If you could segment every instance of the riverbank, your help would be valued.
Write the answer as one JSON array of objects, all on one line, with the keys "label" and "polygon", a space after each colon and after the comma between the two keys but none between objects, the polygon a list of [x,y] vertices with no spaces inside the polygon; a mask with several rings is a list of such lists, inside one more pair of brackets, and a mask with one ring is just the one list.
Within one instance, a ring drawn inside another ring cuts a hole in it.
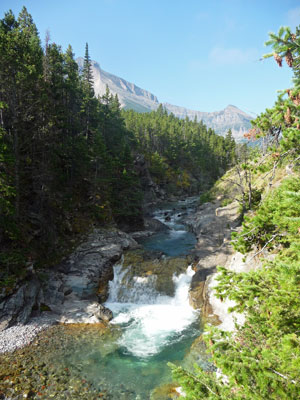
[{"label": "riverbank", "polygon": [[[112,312],[101,304],[107,300],[108,294],[108,282],[113,279],[113,266],[122,256],[125,250],[133,250],[142,247],[135,241],[158,233],[168,232],[170,228],[158,219],[154,219],[149,216],[145,218],[145,230],[128,234],[117,229],[94,229],[71,254],[51,270],[36,270],[32,268],[28,273],[28,278],[21,282],[14,293],[2,296],[0,300],[0,353],[10,352],[29,344],[40,331],[59,323],[69,324],[75,323],[96,324],[103,321],[107,323],[112,317]],[[180,206],[181,213],[186,212],[186,204],[184,200]],[[178,212],[175,217],[178,221]]]},{"label": "riverbank", "polygon": [[98,323],[102,321],[106,322],[112,318],[112,313],[101,304],[107,298],[108,282],[113,276],[112,265],[121,258],[124,250],[139,248],[137,242],[129,235],[116,229],[94,229],[70,255],[54,268],[50,270],[31,270],[27,279],[19,284],[15,292],[6,296],[2,295],[0,306],[0,353],[9,352],[29,344],[40,331],[58,323]]},{"label": "riverbank", "polygon": [[[38,391],[48,398],[53,395],[58,398],[66,391],[70,392],[73,380],[77,386],[84,378],[91,386],[88,391],[69,398],[81,398],[92,399],[91,387],[107,399],[162,399],[157,393],[153,394],[154,389],[167,383],[175,393],[172,383],[171,371],[167,365],[167,361],[182,361],[186,350],[200,333],[199,313],[191,308],[188,301],[188,292],[193,271],[189,266],[191,258],[184,255],[177,258],[166,257],[163,251],[149,251],[139,248],[132,239],[128,250],[114,265],[113,279],[110,279],[109,297],[103,305],[114,311],[114,320],[103,326],[101,335],[92,333],[98,324],[59,324],[39,334],[30,346],[1,356],[2,367],[0,376],[8,376],[13,385],[9,387],[9,381],[4,381],[0,387],[5,394],[12,394],[12,399],[23,395],[25,385],[31,386],[33,399]],[[58,275],[68,271],[72,275],[66,277],[62,289],[64,303],[73,299],[75,295],[82,295],[81,304],[85,301],[93,302],[93,298],[87,289],[95,290],[95,288],[78,285],[79,272],[91,257],[98,253],[99,247],[91,245],[101,236],[97,231],[97,238],[84,243],[66,260],[55,270]],[[179,214],[187,212],[186,205],[179,204],[180,213],[175,203],[168,207],[169,213],[163,216],[171,226],[164,232],[167,236],[191,234],[182,228]],[[34,373],[41,364],[46,381],[50,385],[40,382],[40,378]],[[108,289],[101,284],[97,289],[99,299],[104,300]],[[101,252],[113,249],[113,242],[106,245],[102,243]],[[109,233],[115,238],[128,239],[127,234]],[[52,311],[44,312],[51,315],[58,311],[51,302],[47,302]],[[70,294],[67,284],[71,277],[74,284],[73,290]],[[67,370],[66,381],[59,382],[61,373]],[[83,325],[85,330],[84,337],[77,333]],[[18,333],[17,329],[8,328],[7,332]],[[10,365],[11,359],[16,359],[17,365]],[[23,330],[18,337],[24,339]],[[24,374],[24,367],[29,374]],[[188,244],[185,251],[189,252]],[[60,285],[53,283],[56,288]],[[90,265],[85,268],[90,270]]]},{"label": "riverbank", "polygon": [[4,330],[0,334],[0,353],[13,352],[16,350],[28,345],[34,340],[38,333],[54,325],[55,323],[54,319],[50,318],[46,315],[43,315],[32,319],[25,325],[21,324],[15,325]]}]

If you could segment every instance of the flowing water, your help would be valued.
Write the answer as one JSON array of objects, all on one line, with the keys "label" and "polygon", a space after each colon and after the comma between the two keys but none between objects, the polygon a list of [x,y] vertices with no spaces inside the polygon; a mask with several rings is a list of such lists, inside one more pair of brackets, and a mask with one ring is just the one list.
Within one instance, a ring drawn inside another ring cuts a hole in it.
[{"label": "flowing water", "polygon": [[156,250],[161,251],[168,256],[177,257],[175,256],[185,255],[192,250],[196,243],[196,239],[194,235],[185,228],[184,219],[195,209],[195,205],[198,199],[199,198],[193,197],[174,204],[175,203],[169,203],[164,205],[153,213],[153,217],[168,226],[169,230],[157,233],[152,236],[141,241],[144,247],[148,250]]},{"label": "flowing water", "polygon": [[[155,288],[156,276],[132,276],[121,263],[114,266],[114,277],[109,286],[109,297],[105,305],[114,312],[114,319],[110,322],[118,331],[117,338],[107,345],[107,351],[103,351],[103,344],[80,353],[80,357],[85,366],[86,375],[96,386],[101,376],[99,387],[104,381],[109,383],[109,392],[113,399],[119,400],[123,396],[129,399],[150,399],[150,395],[154,388],[172,381],[171,374],[166,362],[180,363],[194,340],[200,334],[199,314],[189,305],[188,294],[190,283],[194,272],[190,266],[185,272],[177,276],[170,276],[174,283],[175,295],[171,297],[158,293]],[[159,250],[167,256],[186,255],[193,248],[196,241],[194,235],[187,231],[183,223],[185,216],[193,210],[195,198],[175,204],[167,204],[159,210],[155,211],[153,216],[168,226],[169,230],[152,236],[141,243],[148,250]],[[74,354],[69,361],[73,364],[79,356]]]},{"label": "flowing water", "polygon": [[[200,333],[199,313],[189,305],[188,294],[190,283],[194,272],[190,266],[182,274],[170,276],[174,284],[174,297],[163,295],[156,290],[157,275],[153,274],[139,276],[129,273],[130,265],[125,267],[122,262],[114,266],[114,278],[109,285],[109,297],[105,305],[113,311],[114,317],[110,324],[111,328],[103,331],[92,328],[84,327],[84,334],[82,334],[79,327],[54,327],[40,338],[35,351],[38,355],[35,360],[34,350],[29,350],[29,363],[25,362],[26,368],[30,368],[28,364],[33,363],[33,371],[39,364],[48,376],[49,385],[41,384],[47,398],[97,398],[91,392],[99,393],[100,398],[115,400],[125,399],[130,400],[160,400],[174,397],[154,395],[155,388],[172,382],[171,372],[166,363],[170,361],[180,365],[192,343]],[[191,200],[174,205],[168,205],[154,213],[154,217],[169,225],[169,231],[155,235],[142,242],[147,250],[158,250],[170,256],[187,254],[194,245],[195,239],[193,235],[187,232],[183,224],[184,213],[189,213],[193,208]],[[62,384],[70,387],[60,397]],[[34,379],[42,379],[44,374],[38,373]],[[87,396],[90,392],[90,397],[81,397],[84,389]],[[24,354],[19,357],[26,358]]]}]

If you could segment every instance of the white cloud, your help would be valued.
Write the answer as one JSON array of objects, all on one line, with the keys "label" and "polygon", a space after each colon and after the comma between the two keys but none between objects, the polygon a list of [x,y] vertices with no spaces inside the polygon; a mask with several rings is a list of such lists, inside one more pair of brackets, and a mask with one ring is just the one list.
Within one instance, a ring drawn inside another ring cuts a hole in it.
[{"label": "white cloud", "polygon": [[288,25],[293,29],[300,24],[300,7],[295,8],[291,9],[287,12],[287,17]]},{"label": "white cloud", "polygon": [[209,54],[209,59],[213,64],[218,65],[238,65],[256,61],[259,57],[258,51],[255,49],[225,48],[219,47],[213,47]]}]

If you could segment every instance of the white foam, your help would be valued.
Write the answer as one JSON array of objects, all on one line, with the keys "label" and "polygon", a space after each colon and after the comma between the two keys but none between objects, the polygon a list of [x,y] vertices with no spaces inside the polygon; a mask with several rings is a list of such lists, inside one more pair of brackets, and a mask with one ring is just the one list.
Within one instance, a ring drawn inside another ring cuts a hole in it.
[{"label": "white foam", "polygon": [[[130,296],[135,302],[122,303],[123,296],[116,302],[117,285],[112,284],[110,288],[114,288],[115,292],[111,294],[106,304],[116,315],[112,322],[116,324],[128,324],[119,342],[130,353],[139,357],[147,357],[158,353],[162,348],[175,340],[197,317],[197,312],[189,305],[188,294],[190,283],[194,272],[190,266],[185,273],[173,278],[175,285],[175,295],[173,298],[168,296],[163,296],[157,293],[154,288],[149,287],[154,284],[154,280],[134,279],[132,281],[133,286],[127,298]],[[119,277],[125,277],[126,273],[115,266],[115,280],[121,284]],[[147,288],[147,294],[140,292],[140,286],[142,285]],[[142,303],[140,300],[148,299]]]}]

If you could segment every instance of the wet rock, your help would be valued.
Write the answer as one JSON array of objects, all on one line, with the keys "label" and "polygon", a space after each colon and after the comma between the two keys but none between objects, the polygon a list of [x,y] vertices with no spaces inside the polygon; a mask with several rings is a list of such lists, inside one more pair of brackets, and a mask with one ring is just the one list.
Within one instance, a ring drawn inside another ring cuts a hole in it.
[{"label": "wet rock", "polygon": [[169,229],[169,227],[165,224],[158,220],[154,218],[145,218],[145,228],[151,231],[157,232],[161,232],[168,231]]},{"label": "wet rock", "polygon": [[[33,312],[38,313],[42,302],[47,309],[47,314],[52,316],[55,321],[66,321],[92,323],[99,322],[99,318],[95,316],[94,310],[99,317],[100,305],[96,302],[98,307],[95,311],[93,303],[97,298],[97,291],[100,283],[103,289],[103,302],[107,293],[108,281],[112,278],[113,270],[112,266],[121,257],[124,250],[139,247],[136,241],[129,235],[118,230],[95,229],[77,248],[74,252],[55,268],[45,273],[45,271],[37,275],[32,272],[28,280],[21,282],[15,292],[1,299],[0,306],[0,331],[16,323],[24,324],[28,321]],[[107,319],[110,313],[102,314]]]},{"label": "wet rock", "polygon": [[156,388],[152,391],[150,396],[150,400],[166,400],[179,399],[180,395],[178,391],[176,390],[178,385],[179,384],[173,383],[169,383],[160,386]]},{"label": "wet rock", "polygon": [[75,298],[71,299],[73,300],[69,300],[64,304],[62,313],[59,317],[59,322],[66,324],[94,324],[103,321],[107,322],[112,319],[112,312],[107,308],[100,304],[96,302],[92,302],[87,300],[78,300]]},{"label": "wet rock", "polygon": [[183,367],[192,373],[194,370],[194,365],[196,364],[200,366],[207,371],[214,371],[214,366],[211,360],[211,356],[207,352],[207,347],[204,341],[203,335],[201,335],[195,339],[187,354],[185,356],[183,362]]},{"label": "wet rock", "polygon": [[99,311],[97,311],[95,315],[101,320],[104,321],[108,322],[109,321],[112,319],[113,319],[113,315],[112,311],[108,308],[104,306],[101,304],[99,304]]},{"label": "wet rock", "polygon": [[212,269],[199,269],[194,275],[192,279],[189,295],[189,298],[191,306],[196,309],[200,309],[204,305],[205,299],[205,286],[207,278],[210,275],[214,272]]},{"label": "wet rock", "polygon": [[[130,251],[125,253],[124,258],[123,268],[128,269],[126,277],[127,282],[133,282],[135,277],[147,277],[152,276],[154,283],[154,287],[156,291],[162,294],[173,296],[174,294],[174,283],[172,279],[173,274],[179,275],[181,273],[185,272],[189,264],[189,258],[182,257],[174,258],[162,258],[160,253],[150,253],[141,249],[141,250]],[[129,286],[126,290],[130,290]]]}]

